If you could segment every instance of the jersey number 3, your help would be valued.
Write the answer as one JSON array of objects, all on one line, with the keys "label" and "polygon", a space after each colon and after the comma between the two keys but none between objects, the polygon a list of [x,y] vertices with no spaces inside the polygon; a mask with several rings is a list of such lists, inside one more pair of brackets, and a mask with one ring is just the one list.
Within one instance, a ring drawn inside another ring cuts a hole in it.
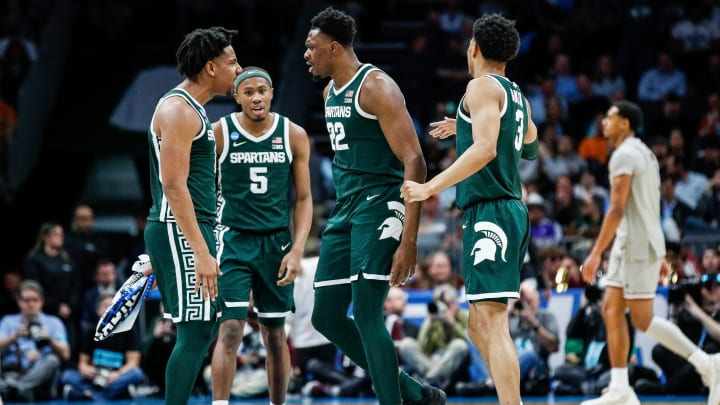
[{"label": "jersey number 3", "polygon": [[522,110],[518,109],[515,114],[515,118],[517,122],[517,132],[514,141],[514,146],[517,151],[520,151],[522,147],[524,138],[523,136],[524,118],[524,114]]},{"label": "jersey number 3", "polygon": [[333,122],[327,122],[327,127],[329,134],[333,151],[348,150],[349,146],[345,143],[343,143],[345,136],[344,127],[343,123],[339,122],[331,123]]}]

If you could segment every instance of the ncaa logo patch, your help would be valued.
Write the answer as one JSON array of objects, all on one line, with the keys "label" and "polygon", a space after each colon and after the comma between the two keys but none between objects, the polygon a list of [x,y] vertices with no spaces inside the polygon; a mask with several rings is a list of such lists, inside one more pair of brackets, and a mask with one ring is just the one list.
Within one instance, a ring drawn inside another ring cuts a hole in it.
[{"label": "ncaa logo patch", "polygon": [[236,131],[234,131],[230,133],[230,138],[232,141],[236,141],[238,138],[239,140],[240,134]]}]

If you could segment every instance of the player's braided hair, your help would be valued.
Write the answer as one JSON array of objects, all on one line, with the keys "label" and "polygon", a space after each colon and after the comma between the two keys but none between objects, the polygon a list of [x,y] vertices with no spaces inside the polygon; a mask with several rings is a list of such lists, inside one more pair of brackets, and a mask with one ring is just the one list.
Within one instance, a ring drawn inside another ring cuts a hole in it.
[{"label": "player's braided hair", "polygon": [[518,53],[520,42],[519,32],[515,27],[515,22],[506,18],[499,14],[486,14],[476,20],[473,25],[473,37],[484,58],[490,60],[503,63],[506,63],[514,58]]},{"label": "player's braided hair", "polygon": [[339,43],[344,46],[351,46],[357,31],[355,20],[349,15],[332,7],[329,7],[319,13],[311,19],[311,29],[317,28],[323,33],[329,36]]},{"label": "player's braided hair", "polygon": [[208,61],[213,59],[222,54],[224,49],[231,44],[232,37],[238,34],[238,30],[230,30],[223,27],[206,28],[196,29],[186,35],[176,52],[177,66],[177,71],[182,75],[189,78],[195,77],[203,68]]}]

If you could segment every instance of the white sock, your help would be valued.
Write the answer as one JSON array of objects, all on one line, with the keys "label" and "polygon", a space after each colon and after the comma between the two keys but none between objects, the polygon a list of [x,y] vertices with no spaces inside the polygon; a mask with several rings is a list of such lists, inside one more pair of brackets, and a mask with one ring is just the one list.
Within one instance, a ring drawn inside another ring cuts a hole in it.
[{"label": "white sock", "polygon": [[681,357],[686,359],[699,348],[688,338],[684,334],[675,324],[659,316],[654,316],[648,328],[645,333],[659,341],[664,346]]},{"label": "white sock", "polygon": [[285,405],[285,403],[277,404],[276,404],[271,401],[270,400],[270,405]]},{"label": "white sock", "polygon": [[627,367],[623,368],[612,368],[611,371],[610,388],[623,389],[629,387],[629,380],[628,371]]},{"label": "white sock", "polygon": [[212,405],[229,405],[229,400],[213,400],[212,403]]},{"label": "white sock", "polygon": [[709,355],[699,348],[693,352],[687,359],[689,363],[693,365],[699,374],[703,374],[707,369],[707,368],[710,363],[710,359]]}]

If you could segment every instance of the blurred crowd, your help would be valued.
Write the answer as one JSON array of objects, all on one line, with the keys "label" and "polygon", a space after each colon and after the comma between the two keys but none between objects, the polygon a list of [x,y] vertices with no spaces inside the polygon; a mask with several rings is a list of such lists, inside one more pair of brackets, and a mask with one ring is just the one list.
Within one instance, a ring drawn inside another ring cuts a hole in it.
[{"label": "blurred crowd", "polygon": [[[541,141],[539,159],[521,162],[520,171],[531,223],[532,240],[522,271],[521,298],[508,306],[511,332],[520,360],[524,394],[596,395],[609,383],[609,365],[605,344],[605,331],[599,309],[604,289],[602,278],[594,285],[583,285],[578,268],[597,233],[609,202],[607,163],[614,147],[603,136],[602,118],[611,102],[626,99],[639,103],[646,118],[638,136],[651,147],[661,165],[662,224],[674,277],[669,282],[670,319],[709,354],[720,351],[720,34],[720,2],[715,0],[549,1],[491,0],[476,2],[453,0],[429,2],[411,8],[403,1],[386,2],[381,19],[374,6],[348,0],[333,2],[355,16],[360,24],[360,44],[380,41],[372,28],[393,21],[416,21],[402,29],[406,44],[393,60],[382,67],[399,82],[420,138],[431,178],[455,159],[454,139],[437,140],[427,135],[429,123],[454,114],[468,79],[465,53],[475,15],[498,11],[516,20],[523,39],[518,59],[508,65],[508,76],[519,84],[528,98]],[[146,303],[146,318],[132,331],[102,342],[93,342],[94,326],[139,254],[143,252],[144,212],[135,216],[135,234],[119,238],[94,231],[92,206],[79,203],[69,219],[42,224],[21,268],[4,268],[0,297],[0,396],[17,400],[113,398],[161,394],[164,390],[164,368],[175,339],[173,323],[162,319],[158,301]],[[414,376],[458,396],[493,395],[494,385],[481,356],[467,338],[468,313],[462,295],[461,213],[454,204],[454,189],[430,197],[424,205],[418,238],[418,263],[414,276],[404,288],[391,288],[385,304],[387,328],[396,344],[402,367]],[[301,276],[295,286],[297,309],[287,328],[294,372],[289,388],[292,394],[315,397],[373,395],[369,378],[310,325],[312,280],[322,228],[334,200],[329,157],[316,151],[311,159],[316,218]],[[0,34],[0,145],[8,144],[16,121],[17,96],[37,54],[38,33],[28,28],[39,26],[48,2],[8,2]],[[639,394],[700,395],[704,389],[699,377],[685,361],[658,346],[651,354],[662,375],[642,365],[631,343],[631,380]],[[263,343],[251,311],[238,358],[238,375],[232,390],[234,399],[267,396]],[[584,289],[582,303],[565,330],[561,330],[547,302],[570,289]],[[430,291],[427,314],[419,323],[405,314],[409,292]],[[209,370],[197,378],[196,394],[209,393]],[[552,370],[547,359],[554,352],[564,352],[565,362]],[[566,336],[564,347],[560,347],[560,334]]]}]

